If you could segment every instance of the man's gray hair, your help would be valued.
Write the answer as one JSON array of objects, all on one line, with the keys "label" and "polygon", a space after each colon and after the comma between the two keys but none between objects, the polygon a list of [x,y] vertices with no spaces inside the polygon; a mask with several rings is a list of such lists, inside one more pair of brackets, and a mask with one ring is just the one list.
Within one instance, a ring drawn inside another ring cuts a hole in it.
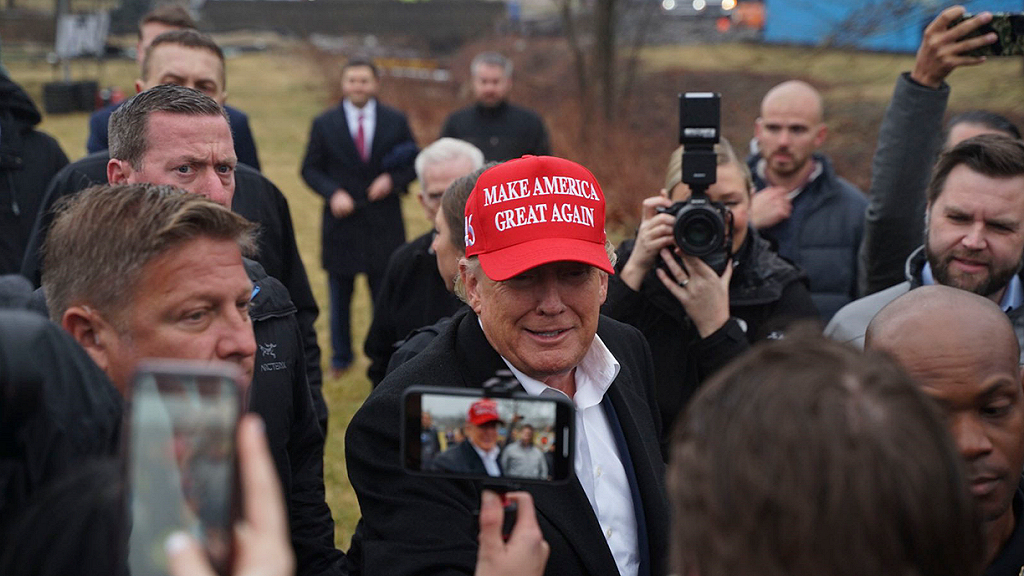
[{"label": "man's gray hair", "polygon": [[477,54],[471,62],[470,71],[475,76],[478,65],[487,65],[499,67],[503,69],[505,77],[510,78],[513,72],[513,64],[511,60],[500,53],[490,51]]},{"label": "man's gray hair", "polygon": [[484,158],[482,151],[472,144],[463,140],[448,137],[444,137],[424,148],[417,156],[415,160],[415,171],[422,187],[425,180],[425,173],[428,166],[441,164],[463,158],[469,160],[472,165],[472,172],[483,166]]},{"label": "man's gray hair", "polygon": [[130,307],[144,267],[151,260],[194,239],[202,238],[235,241],[244,255],[254,254],[257,226],[206,197],[169,186],[138,183],[132,184],[94,186],[61,201],[42,248],[42,282],[51,319],[59,323],[65,311],[73,305],[91,305],[120,331],[127,331],[125,311]]},{"label": "man's gray hair", "polygon": [[193,89],[175,85],[158,85],[135,95],[111,114],[108,129],[109,152],[110,158],[125,161],[135,170],[141,170],[142,160],[148,149],[148,119],[153,112],[165,112],[190,116],[221,116],[229,123],[226,111],[215,101],[202,93]]}]

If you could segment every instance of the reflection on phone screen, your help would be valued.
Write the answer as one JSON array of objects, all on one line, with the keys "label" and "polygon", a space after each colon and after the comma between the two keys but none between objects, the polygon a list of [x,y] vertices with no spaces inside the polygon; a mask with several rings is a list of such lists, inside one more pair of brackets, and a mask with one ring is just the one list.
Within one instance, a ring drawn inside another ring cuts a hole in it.
[{"label": "reflection on phone screen", "polygon": [[183,529],[204,544],[216,569],[221,573],[230,559],[232,531],[232,489],[235,471],[234,432],[239,413],[238,391],[233,381],[221,378],[144,373],[137,378],[132,397],[129,454],[130,505],[129,568],[133,576],[162,575],[168,571],[164,543],[172,532]]}]

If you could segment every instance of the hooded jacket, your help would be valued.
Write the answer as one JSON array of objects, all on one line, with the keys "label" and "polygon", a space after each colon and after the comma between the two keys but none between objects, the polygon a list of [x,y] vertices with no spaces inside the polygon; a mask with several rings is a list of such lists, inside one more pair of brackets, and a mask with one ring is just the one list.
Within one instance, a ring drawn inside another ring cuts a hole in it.
[{"label": "hooded jacket", "polygon": [[41,121],[41,114],[23,89],[0,71],[0,275],[19,272],[30,233],[48,183],[53,176],[69,162],[56,139],[34,129]]}]

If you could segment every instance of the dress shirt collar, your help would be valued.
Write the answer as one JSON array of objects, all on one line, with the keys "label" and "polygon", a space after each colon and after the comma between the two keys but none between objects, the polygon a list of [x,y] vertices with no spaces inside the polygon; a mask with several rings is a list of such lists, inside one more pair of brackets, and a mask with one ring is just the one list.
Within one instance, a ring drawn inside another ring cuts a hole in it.
[{"label": "dress shirt collar", "polygon": [[[621,366],[597,334],[585,355],[575,370],[576,393],[574,398],[570,398],[579,410],[600,404],[605,394],[620,370]],[[526,375],[515,367],[503,356],[502,359],[515,376],[527,393],[532,396],[539,396],[549,390],[561,392],[541,382]]]},{"label": "dress shirt collar", "polygon": [[[1001,300],[999,304],[1004,312],[1008,312],[1021,306],[1024,302],[1024,286],[1018,274],[1014,274],[1008,284]],[[925,262],[921,272],[922,285],[932,285],[936,283],[929,263]]]},{"label": "dress shirt collar", "polygon": [[356,107],[353,103],[346,98],[343,100],[342,105],[346,115],[346,119],[353,123],[357,119],[359,114],[363,113],[364,119],[375,118],[376,106],[376,99],[372,98],[361,108]]}]

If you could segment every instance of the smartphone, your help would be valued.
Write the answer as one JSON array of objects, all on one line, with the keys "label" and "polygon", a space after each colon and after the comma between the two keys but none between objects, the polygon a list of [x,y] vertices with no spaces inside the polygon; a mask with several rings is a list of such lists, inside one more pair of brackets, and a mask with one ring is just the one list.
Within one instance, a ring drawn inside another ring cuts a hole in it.
[{"label": "smartphone", "polygon": [[217,574],[229,574],[233,555],[233,526],[238,516],[240,497],[238,487],[236,456],[236,431],[243,404],[240,369],[234,364],[169,360],[147,360],[140,364],[132,380],[125,431],[126,444],[129,568],[132,576],[161,576],[169,573],[164,544],[171,533],[180,530],[189,533],[202,543]]},{"label": "smartphone", "polygon": [[575,409],[568,399],[530,396],[522,392],[506,397],[485,397],[482,390],[476,389],[413,386],[405,392],[402,405],[401,451],[403,468],[409,473],[486,481],[537,482],[558,483],[566,481],[573,473],[575,438]]},{"label": "smartphone", "polygon": [[[991,21],[968,34],[961,39],[975,37],[995,32],[998,38],[996,42],[964,53],[964,55],[977,57],[984,56],[1015,56],[1024,55],[1024,14],[1018,13],[994,13]],[[965,14],[951,23],[950,28],[973,16]]]}]

